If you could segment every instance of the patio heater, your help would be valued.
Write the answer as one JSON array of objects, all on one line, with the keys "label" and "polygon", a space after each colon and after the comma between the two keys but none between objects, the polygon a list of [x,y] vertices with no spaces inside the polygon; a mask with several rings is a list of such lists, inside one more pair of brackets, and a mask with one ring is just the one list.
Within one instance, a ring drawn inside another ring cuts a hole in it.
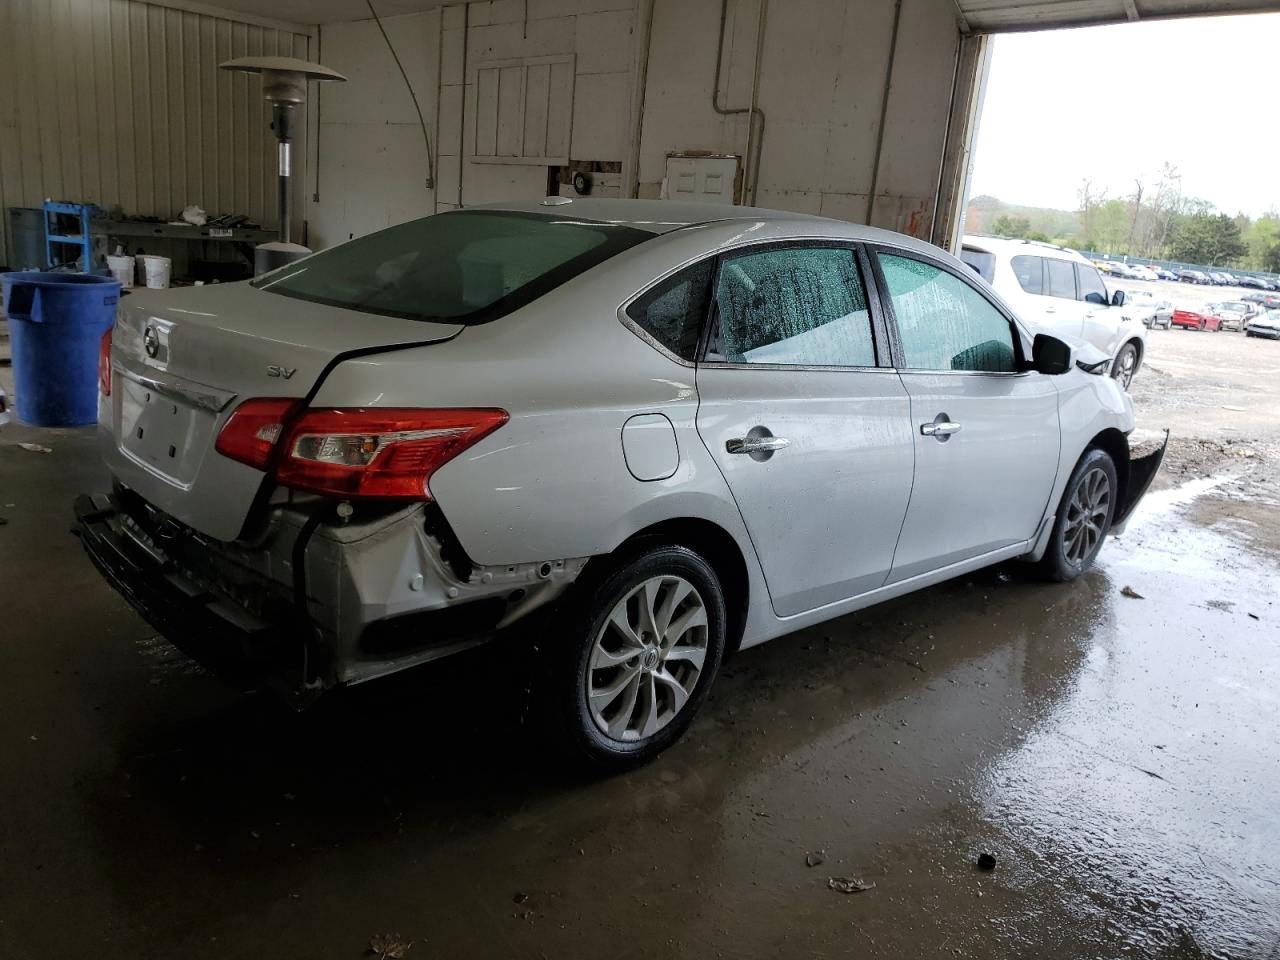
[{"label": "patio heater", "polygon": [[306,101],[307,81],[345,81],[347,77],[327,67],[295,58],[272,56],[256,56],[232,59],[219,65],[221,69],[262,75],[263,97],[272,104],[272,127],[278,143],[278,189],[279,241],[261,244],[255,248],[255,274],[261,274],[312,253],[307,247],[291,242],[291,145],[297,107]]}]

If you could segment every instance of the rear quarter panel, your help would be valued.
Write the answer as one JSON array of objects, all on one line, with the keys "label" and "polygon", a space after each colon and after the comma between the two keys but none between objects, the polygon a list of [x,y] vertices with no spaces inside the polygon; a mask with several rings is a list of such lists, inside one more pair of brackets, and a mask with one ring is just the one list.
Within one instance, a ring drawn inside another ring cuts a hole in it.
[{"label": "rear quarter panel", "polygon": [[[618,318],[619,305],[655,278],[708,250],[706,240],[683,236],[683,243],[651,240],[572,281],[504,319],[468,328],[448,343],[346,361],[333,369],[312,403],[319,405],[502,407],[511,415],[508,423],[436,472],[430,489],[470,558],[482,564],[497,565],[606,554],[645,526],[677,517],[700,517],[716,523],[733,535],[751,565],[755,558],[733,499],[697,434],[694,369],[669,358],[625,327]],[[628,418],[644,414],[664,414],[674,427],[679,458],[675,473],[663,480],[641,481],[628,469],[622,448],[622,429]]]}]

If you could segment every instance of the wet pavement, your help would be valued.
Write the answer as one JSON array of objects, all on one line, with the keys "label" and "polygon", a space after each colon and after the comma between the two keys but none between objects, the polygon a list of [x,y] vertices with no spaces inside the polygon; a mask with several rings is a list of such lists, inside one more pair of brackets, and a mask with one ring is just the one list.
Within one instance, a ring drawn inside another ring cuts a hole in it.
[{"label": "wet pavement", "polygon": [[[509,649],[485,649],[386,683],[367,685],[297,717],[261,697],[231,693],[164,643],[101,581],[67,531],[72,495],[104,484],[89,431],[37,431],[15,426],[0,432],[0,663],[0,958],[360,958],[373,935],[394,932],[415,943],[406,957],[1037,957],[1280,958],[1280,534],[1266,457],[1220,459],[1170,476],[1088,576],[1070,586],[1040,584],[1012,563],[778,640],[732,658],[688,737],[644,770],[606,780],[584,780],[563,771],[518,719],[519,676]],[[828,877],[853,877],[869,889],[847,895],[828,888]],[[53,453],[25,452],[16,440],[37,440]],[[993,872],[973,866],[982,852],[996,855]]]}]

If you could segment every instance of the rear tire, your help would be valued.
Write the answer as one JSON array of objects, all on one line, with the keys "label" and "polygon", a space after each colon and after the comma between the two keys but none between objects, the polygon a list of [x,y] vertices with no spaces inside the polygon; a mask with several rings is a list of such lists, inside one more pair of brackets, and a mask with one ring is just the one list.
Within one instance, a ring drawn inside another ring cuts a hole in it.
[{"label": "rear tire", "polygon": [[617,558],[605,571],[574,586],[575,595],[559,621],[567,628],[546,664],[550,671],[544,686],[550,711],[574,759],[602,772],[615,772],[640,766],[656,756],[682,736],[707,695],[717,674],[725,647],[727,615],[722,589],[712,567],[700,555],[683,546],[650,544]]},{"label": "rear tire", "polygon": [[1040,573],[1048,579],[1059,582],[1068,582],[1077,578],[1091,567],[1110,529],[1118,498],[1118,484],[1115,464],[1108,453],[1093,447],[1086,452],[1072,473],[1062,496],[1048,546],[1039,564]]}]

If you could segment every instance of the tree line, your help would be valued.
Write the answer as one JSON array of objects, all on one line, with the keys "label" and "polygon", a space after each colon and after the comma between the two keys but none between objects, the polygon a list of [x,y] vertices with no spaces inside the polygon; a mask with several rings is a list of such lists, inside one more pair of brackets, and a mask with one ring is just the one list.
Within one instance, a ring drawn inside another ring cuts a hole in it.
[{"label": "tree line", "polygon": [[1273,210],[1255,219],[1242,213],[1234,217],[1216,210],[1208,201],[1183,195],[1180,175],[1174,166],[1166,162],[1153,181],[1135,178],[1133,190],[1124,196],[1109,196],[1109,191],[1086,178],[1078,190],[1076,211],[1010,207],[991,197],[974,198],[967,214],[967,231],[1053,242],[1064,246],[1121,256],[1280,273],[1280,214]]}]

